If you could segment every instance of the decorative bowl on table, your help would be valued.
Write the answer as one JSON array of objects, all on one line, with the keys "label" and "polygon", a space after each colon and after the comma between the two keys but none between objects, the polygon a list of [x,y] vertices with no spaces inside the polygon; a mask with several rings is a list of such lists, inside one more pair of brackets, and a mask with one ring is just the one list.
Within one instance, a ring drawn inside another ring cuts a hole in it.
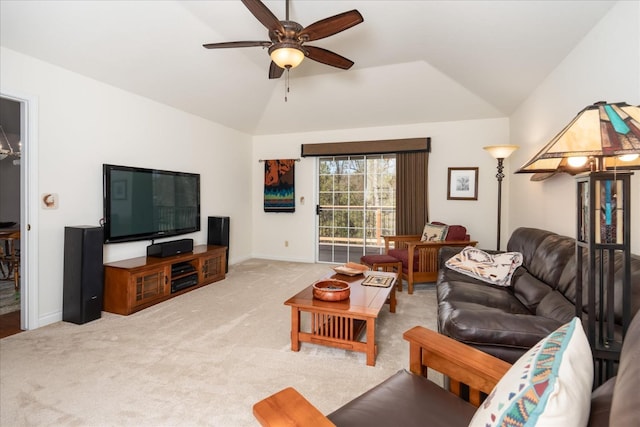
[{"label": "decorative bowl on table", "polygon": [[323,279],[313,284],[313,297],[325,301],[341,301],[350,297],[350,284],[344,281],[336,279]]}]

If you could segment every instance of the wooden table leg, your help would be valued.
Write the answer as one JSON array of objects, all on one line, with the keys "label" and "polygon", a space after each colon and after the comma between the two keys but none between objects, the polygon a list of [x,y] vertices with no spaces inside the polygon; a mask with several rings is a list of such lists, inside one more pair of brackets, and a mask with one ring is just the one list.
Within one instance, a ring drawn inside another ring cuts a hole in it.
[{"label": "wooden table leg", "polygon": [[396,311],[396,306],[397,302],[396,295],[396,288],[394,284],[392,291],[391,289],[390,298],[390,311],[391,313],[395,313]]},{"label": "wooden table leg", "polygon": [[367,347],[366,356],[366,364],[369,366],[375,366],[376,351],[375,338],[375,318],[368,318],[366,326],[366,349]]},{"label": "wooden table leg", "polygon": [[300,333],[300,312],[298,308],[292,306],[291,317],[291,350],[296,352],[300,350],[299,331]]}]

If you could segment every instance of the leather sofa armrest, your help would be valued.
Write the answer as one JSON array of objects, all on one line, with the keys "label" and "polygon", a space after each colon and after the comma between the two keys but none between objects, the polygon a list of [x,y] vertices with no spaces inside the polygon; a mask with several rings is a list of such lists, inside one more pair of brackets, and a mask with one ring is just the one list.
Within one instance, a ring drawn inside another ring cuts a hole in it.
[{"label": "leather sofa armrest", "polygon": [[423,327],[417,326],[403,333],[404,339],[408,340],[410,347],[410,371],[418,375],[427,376],[427,368],[431,368],[449,378],[449,391],[461,397],[461,384],[466,384],[469,388],[469,402],[475,406],[479,406],[482,399],[481,393],[489,394],[493,388],[509,369],[511,364],[460,342]]},{"label": "leather sofa armrest", "polygon": [[313,405],[296,390],[292,387],[288,387],[254,404],[253,409],[253,414],[262,426],[304,426],[335,427],[335,424],[327,418]]}]

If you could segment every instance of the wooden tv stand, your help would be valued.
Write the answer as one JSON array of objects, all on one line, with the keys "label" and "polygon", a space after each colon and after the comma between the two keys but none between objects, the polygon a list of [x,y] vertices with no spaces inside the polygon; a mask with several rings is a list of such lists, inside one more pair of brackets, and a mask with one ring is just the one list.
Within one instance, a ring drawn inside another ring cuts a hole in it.
[{"label": "wooden tv stand", "polygon": [[104,311],[118,314],[127,315],[211,283],[225,278],[226,260],[226,246],[206,245],[195,246],[193,252],[163,258],[155,257],[140,257],[104,264],[105,281],[104,286]]}]

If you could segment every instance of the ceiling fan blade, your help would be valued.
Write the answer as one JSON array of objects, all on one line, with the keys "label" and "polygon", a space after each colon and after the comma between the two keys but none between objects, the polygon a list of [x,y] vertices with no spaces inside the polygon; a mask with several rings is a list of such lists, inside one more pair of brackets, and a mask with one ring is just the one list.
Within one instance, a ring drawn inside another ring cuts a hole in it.
[{"label": "ceiling fan blade", "polygon": [[275,62],[271,61],[269,71],[269,79],[277,79],[281,77],[284,71],[284,69],[276,65]]},{"label": "ceiling fan blade", "polygon": [[311,46],[306,46],[305,44],[304,48],[307,52],[307,57],[318,62],[331,66],[343,69],[350,69],[354,62],[342,56],[328,50],[322,48]]},{"label": "ceiling fan blade", "polygon": [[270,31],[278,31],[282,34],[284,34],[284,29],[281,23],[273,13],[259,0],[241,0],[242,2],[256,18],[260,22]]},{"label": "ceiling fan blade", "polygon": [[231,48],[254,47],[258,46],[265,47],[270,47],[273,43],[270,41],[237,41],[235,42],[229,42],[213,43],[203,44],[203,48],[204,47],[208,49]]},{"label": "ceiling fan blade", "polygon": [[316,22],[306,27],[298,34],[298,38],[303,41],[312,41],[324,38],[338,33],[354,26],[364,21],[362,15],[356,10],[352,10]]},{"label": "ceiling fan blade", "polygon": [[233,42],[211,43],[203,44],[202,47],[206,47],[208,49],[224,49],[236,47],[254,47],[258,46],[267,47],[271,46],[274,43],[265,41],[261,42],[254,41],[256,42]]}]

